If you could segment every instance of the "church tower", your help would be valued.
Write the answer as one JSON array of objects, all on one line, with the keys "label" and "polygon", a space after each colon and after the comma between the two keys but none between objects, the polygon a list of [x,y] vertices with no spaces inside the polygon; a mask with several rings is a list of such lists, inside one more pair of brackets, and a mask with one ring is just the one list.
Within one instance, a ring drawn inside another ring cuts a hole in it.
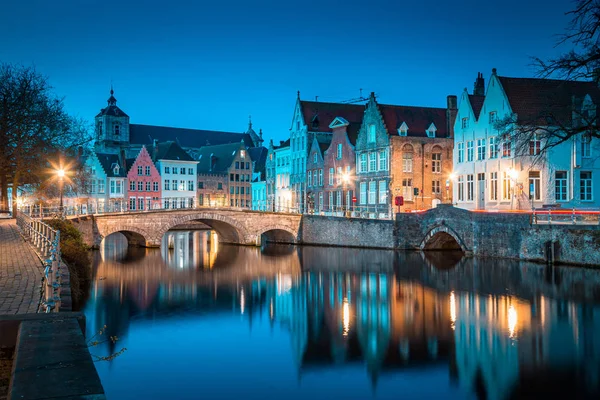
[{"label": "church tower", "polygon": [[111,153],[118,152],[121,147],[129,144],[129,116],[126,114],[116,105],[117,101],[114,96],[114,92],[111,85],[110,95],[107,107],[103,108],[95,118],[95,146],[97,151]]}]

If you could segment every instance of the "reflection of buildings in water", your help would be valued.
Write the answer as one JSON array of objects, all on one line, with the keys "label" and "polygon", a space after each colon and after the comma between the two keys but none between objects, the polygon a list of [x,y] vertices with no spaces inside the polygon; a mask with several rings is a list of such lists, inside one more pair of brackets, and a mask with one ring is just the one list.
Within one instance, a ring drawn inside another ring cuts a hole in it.
[{"label": "reflection of buildings in water", "polygon": [[456,359],[459,379],[465,389],[483,390],[490,399],[507,399],[520,381],[527,385],[523,380],[523,376],[532,376],[543,371],[569,370],[586,371],[579,385],[598,390],[599,378],[600,338],[592,333],[600,326],[600,308],[554,300],[540,296],[529,302],[506,296],[490,295],[486,296],[469,293],[450,293],[451,315],[455,316]]},{"label": "reflection of buildings in water", "polygon": [[433,362],[439,357],[443,359],[448,356],[453,340],[450,322],[448,297],[414,283],[397,283],[391,275],[371,273],[363,274],[324,272],[309,272],[302,275],[293,285],[291,291],[271,291],[276,310],[270,316],[290,329],[293,350],[301,372],[323,365],[336,365],[355,362],[365,362],[370,379],[375,383],[379,374],[388,369],[404,368],[414,363]]},{"label": "reflection of buildings in water", "polygon": [[215,231],[203,230],[197,230],[195,231],[168,231],[163,237],[161,245],[161,253],[164,261],[169,267],[182,269],[186,268],[212,268],[216,262],[219,247],[218,236]]}]

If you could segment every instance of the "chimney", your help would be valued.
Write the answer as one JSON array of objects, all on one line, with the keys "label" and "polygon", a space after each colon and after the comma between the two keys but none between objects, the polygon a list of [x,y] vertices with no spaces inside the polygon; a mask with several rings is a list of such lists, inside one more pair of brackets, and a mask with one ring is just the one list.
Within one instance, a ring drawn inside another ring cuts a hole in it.
[{"label": "chimney", "polygon": [[449,138],[454,137],[454,125],[457,115],[457,96],[453,95],[448,95],[447,98],[446,121],[447,125],[447,134]]},{"label": "chimney", "polygon": [[477,79],[476,80],[474,84],[474,88],[473,93],[475,95],[484,96],[485,94],[485,81],[482,73],[478,73]]},{"label": "chimney", "polygon": [[153,139],[153,144],[151,158],[154,160],[152,161],[156,161],[157,154],[158,150],[158,141],[157,139]]},{"label": "chimney", "polygon": [[122,147],[120,150],[120,155],[122,167],[124,171],[125,174],[127,170],[126,163],[126,158],[125,151]]}]

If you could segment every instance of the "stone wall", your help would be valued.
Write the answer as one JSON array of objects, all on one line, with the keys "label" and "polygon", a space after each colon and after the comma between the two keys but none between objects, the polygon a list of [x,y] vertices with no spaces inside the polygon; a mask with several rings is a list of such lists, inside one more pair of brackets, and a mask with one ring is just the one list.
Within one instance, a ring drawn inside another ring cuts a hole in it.
[{"label": "stone wall", "polygon": [[375,248],[390,249],[394,248],[394,221],[336,217],[328,217],[308,215],[303,215],[300,231],[300,235],[301,244],[332,246]]}]

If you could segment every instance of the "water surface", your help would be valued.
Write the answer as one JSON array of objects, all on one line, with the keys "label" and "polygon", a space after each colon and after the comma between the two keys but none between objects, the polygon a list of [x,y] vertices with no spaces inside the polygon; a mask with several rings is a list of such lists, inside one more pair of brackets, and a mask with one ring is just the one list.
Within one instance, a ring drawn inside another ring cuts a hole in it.
[{"label": "water surface", "polygon": [[187,399],[405,399],[432,398],[455,399],[485,398],[490,399],[553,397],[561,393],[573,398],[584,392],[598,399],[600,366],[600,271],[571,268],[551,269],[539,265],[496,260],[462,259],[451,253],[420,254],[388,251],[276,245],[259,248],[220,245],[216,234],[205,231],[173,231],[164,236],[162,249],[129,248],[121,235],[107,237],[101,250],[94,253],[94,281],[85,310],[89,335],[107,325],[104,336],[118,336],[118,343],[106,342],[90,349],[97,356],[110,356],[125,346],[128,350],[115,359],[96,364],[109,399],[154,398]]}]

